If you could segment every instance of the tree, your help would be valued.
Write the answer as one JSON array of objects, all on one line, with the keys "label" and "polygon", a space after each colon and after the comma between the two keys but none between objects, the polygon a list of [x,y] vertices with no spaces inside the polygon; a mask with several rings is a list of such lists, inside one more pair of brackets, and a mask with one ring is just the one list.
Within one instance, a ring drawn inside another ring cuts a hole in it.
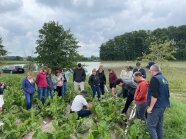
[{"label": "tree", "polygon": [[144,54],[143,58],[146,59],[150,60],[157,61],[161,62],[167,60],[175,60],[175,59],[174,55],[176,51],[175,50],[175,42],[173,41],[166,40],[164,41],[158,41],[152,42],[150,45],[150,49],[149,47],[150,51],[149,54]]},{"label": "tree", "polygon": [[70,68],[76,64],[77,56],[78,56],[77,49],[79,47],[78,45],[78,41],[74,38],[73,34],[71,34],[70,30],[64,30],[63,26],[58,24],[58,22],[51,21],[47,23],[44,23],[43,27],[39,31],[39,38],[36,42],[37,46],[36,49],[36,53],[38,54],[37,58],[38,62],[43,64],[53,69],[54,71],[54,69],[63,67]]},{"label": "tree", "polygon": [[2,38],[0,36],[0,57],[7,55],[7,51],[5,50],[3,45],[2,44]]}]

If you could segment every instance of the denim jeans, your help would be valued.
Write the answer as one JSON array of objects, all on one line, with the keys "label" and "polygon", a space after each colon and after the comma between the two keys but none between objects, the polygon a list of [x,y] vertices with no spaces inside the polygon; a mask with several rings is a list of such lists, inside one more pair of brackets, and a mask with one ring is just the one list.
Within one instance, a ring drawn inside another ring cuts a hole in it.
[{"label": "denim jeans", "polygon": [[136,103],[136,116],[137,118],[142,120],[145,121],[146,121],[146,114],[147,104],[145,103],[140,104]]},{"label": "denim jeans", "polygon": [[93,99],[95,96],[97,92],[98,98],[100,98],[100,87],[98,86],[94,86],[92,87],[93,95]]},{"label": "denim jeans", "polygon": [[62,98],[64,98],[67,90],[68,85],[66,84],[68,83],[64,83],[62,87]]},{"label": "denim jeans", "polygon": [[89,110],[82,110],[78,112],[78,117],[86,117],[90,115],[91,113],[91,111]]},{"label": "denim jeans", "polygon": [[45,101],[45,97],[47,97],[47,88],[43,87],[39,87],[38,90],[38,98],[42,103],[43,105]]},{"label": "denim jeans", "polygon": [[54,90],[53,89],[47,88],[47,91],[46,96],[49,97],[49,95],[52,99],[54,95]]},{"label": "denim jeans", "polygon": [[151,139],[163,139],[163,116],[165,108],[153,108],[152,111],[152,113],[148,113],[147,118],[147,128],[150,135]]},{"label": "denim jeans", "polygon": [[26,108],[27,110],[31,109],[32,105],[32,101],[33,97],[34,94],[25,93],[26,104]]}]

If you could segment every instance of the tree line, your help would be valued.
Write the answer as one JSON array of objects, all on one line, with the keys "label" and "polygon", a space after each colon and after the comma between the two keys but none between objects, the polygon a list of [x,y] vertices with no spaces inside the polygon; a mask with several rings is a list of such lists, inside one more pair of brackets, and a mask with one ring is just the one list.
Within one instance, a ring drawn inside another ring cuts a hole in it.
[{"label": "tree line", "polygon": [[[100,59],[103,60],[134,60],[142,58],[145,55],[149,54],[152,46],[154,47],[153,43],[157,42],[155,43],[161,42],[162,44],[168,41],[175,42],[170,45],[174,44],[174,57],[178,60],[186,60],[186,25],[181,25],[183,26],[174,27],[176,26],[171,26],[167,28],[159,28],[152,31],[148,30],[142,30],[125,33],[121,35],[115,37],[102,44],[100,47]],[[163,45],[161,46],[164,47]]]}]

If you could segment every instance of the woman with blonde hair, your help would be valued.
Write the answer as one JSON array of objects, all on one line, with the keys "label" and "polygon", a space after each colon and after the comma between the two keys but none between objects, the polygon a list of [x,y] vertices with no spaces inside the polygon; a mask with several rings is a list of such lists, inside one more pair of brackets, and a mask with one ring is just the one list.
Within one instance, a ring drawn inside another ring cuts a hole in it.
[{"label": "woman with blonde hair", "polygon": [[23,78],[22,85],[22,89],[23,89],[26,100],[26,108],[27,110],[31,109],[32,105],[32,101],[35,90],[35,83],[32,77],[32,72],[28,72],[27,75],[27,76],[24,80]]}]

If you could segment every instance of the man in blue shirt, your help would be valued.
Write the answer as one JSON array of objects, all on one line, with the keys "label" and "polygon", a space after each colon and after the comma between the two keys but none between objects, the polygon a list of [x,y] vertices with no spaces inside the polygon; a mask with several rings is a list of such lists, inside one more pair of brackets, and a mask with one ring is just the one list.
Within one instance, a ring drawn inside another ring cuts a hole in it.
[{"label": "man in blue shirt", "polygon": [[168,82],[162,75],[160,67],[157,65],[155,64],[151,66],[149,71],[152,77],[150,81],[150,82],[147,99],[147,106],[148,104],[147,113],[148,113],[147,118],[147,128],[149,132],[151,139],[163,139],[163,117],[165,109],[165,108],[170,106],[169,97],[170,97],[169,92]]}]

